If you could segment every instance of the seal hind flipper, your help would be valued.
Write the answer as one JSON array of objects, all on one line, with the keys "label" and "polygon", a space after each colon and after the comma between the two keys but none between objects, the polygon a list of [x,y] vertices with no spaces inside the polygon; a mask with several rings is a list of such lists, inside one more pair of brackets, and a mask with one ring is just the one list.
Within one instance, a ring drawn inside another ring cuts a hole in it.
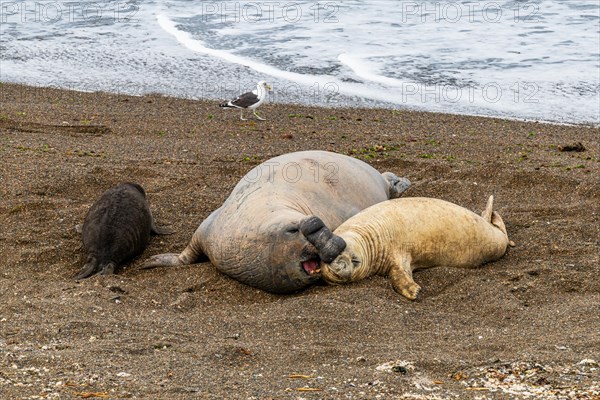
[{"label": "seal hind flipper", "polygon": [[409,189],[412,183],[406,178],[401,178],[391,172],[385,172],[381,174],[388,183],[388,199],[392,199],[401,197],[405,191]]},{"label": "seal hind flipper", "polygon": [[98,271],[98,263],[96,258],[90,257],[87,262],[81,269],[77,275],[75,275],[74,279],[76,280],[80,280],[85,279],[91,276],[96,274]]},{"label": "seal hind flipper", "polygon": [[506,235],[507,235],[507,231],[504,223],[500,215],[500,214],[493,210],[491,220],[492,225],[496,226],[498,228]]},{"label": "seal hind flipper", "polygon": [[100,275],[113,275],[115,272],[117,268],[117,266],[114,262],[110,262],[101,267],[101,268],[99,272]]},{"label": "seal hind flipper", "polygon": [[154,255],[142,263],[140,269],[151,269],[159,267],[185,265],[185,263],[179,258],[180,254],[176,253],[166,253],[164,254]]},{"label": "seal hind flipper", "polygon": [[[480,214],[483,218],[494,226],[501,230],[504,234],[508,238],[506,227],[499,213],[493,210],[493,205],[494,197],[495,196],[491,195],[488,200],[485,210]],[[508,245],[514,248],[515,243],[509,240]]]},{"label": "seal hind flipper", "polygon": [[142,263],[139,269],[151,269],[159,267],[165,267],[187,265],[209,261],[209,258],[203,253],[198,256],[198,258],[188,262],[182,260],[182,254],[174,253],[166,253],[164,254],[154,255]]},{"label": "seal hind flipper", "polygon": [[[486,207],[482,212],[481,215],[483,219],[490,223],[494,223],[492,221],[493,208],[494,196],[490,195],[487,202]],[[506,233],[505,229],[504,232]]]},{"label": "seal hind flipper", "polygon": [[158,267],[178,266],[183,265],[188,265],[199,262],[209,261],[209,259],[204,252],[196,235],[194,235],[191,241],[181,254],[173,253],[168,253],[156,255],[151,257],[142,263],[141,269],[150,269]]},{"label": "seal hind flipper", "polygon": [[176,232],[177,231],[164,227],[155,225],[154,221],[153,221],[151,229],[151,233],[155,234],[156,235],[170,235]]},{"label": "seal hind flipper", "polygon": [[[504,223],[503,220],[498,212],[494,211],[493,210],[492,216],[491,223],[502,231],[506,236],[508,239],[508,236],[506,228]],[[517,245],[511,240],[509,240],[507,244],[511,247],[515,247]]]}]

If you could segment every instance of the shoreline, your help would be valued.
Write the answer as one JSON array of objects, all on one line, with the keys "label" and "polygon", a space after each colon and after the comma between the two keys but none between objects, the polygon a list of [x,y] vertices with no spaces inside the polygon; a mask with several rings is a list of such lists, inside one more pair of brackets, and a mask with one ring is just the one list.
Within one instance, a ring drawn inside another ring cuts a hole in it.
[{"label": "shoreline", "polygon": [[[398,112],[423,113],[437,115],[445,115],[504,120],[525,123],[531,123],[588,128],[594,129],[600,127],[600,119],[596,122],[582,122],[576,123],[547,120],[528,119],[517,117],[481,114],[455,113],[444,111],[437,111],[421,109],[417,107],[406,106],[389,103],[391,107],[385,107],[376,104],[372,107],[366,106],[366,107],[343,104],[344,105],[328,104],[308,104],[279,102],[275,103],[267,101],[263,106],[282,107],[302,107],[329,110],[343,109],[350,110],[374,110]],[[209,104],[213,102],[218,103],[229,99],[194,98],[190,97],[179,97],[175,95],[156,92],[152,92],[144,94],[133,94],[116,92],[84,90],[51,86],[42,86],[0,81],[0,103],[2,100],[2,86],[8,87],[11,91],[17,88],[21,88],[26,91],[29,92],[54,90],[65,94],[70,93],[74,95],[81,94],[98,94],[107,96],[124,97],[124,98],[133,97],[141,98],[148,97],[162,97],[168,99],[174,99],[184,101],[194,101]]]},{"label": "shoreline", "polygon": [[[166,139],[184,143],[190,136],[202,138],[203,146],[174,151],[177,159],[246,161],[254,164],[284,152],[317,149],[340,152],[370,162],[391,162],[395,160],[468,165],[473,157],[472,149],[477,148],[480,135],[496,139],[500,154],[486,156],[502,159],[521,168],[536,162],[528,154],[535,149],[553,153],[558,147],[583,142],[588,153],[572,153],[563,167],[570,168],[593,165],[597,159],[585,160],[586,155],[599,151],[600,128],[504,119],[500,118],[377,108],[333,108],[283,104],[265,104],[257,110],[267,121],[258,121],[247,111],[247,121],[239,121],[239,111],[219,108],[217,101],[184,99],[158,94],[135,96],[102,92],[85,92],[4,84],[0,88],[0,127],[21,131],[103,135],[104,140],[117,140],[116,136],[132,136],[142,141],[134,146],[139,155],[158,158],[166,157],[160,146]],[[538,168],[551,168],[541,163]],[[240,156],[231,158],[236,151]],[[142,146],[145,141],[149,148]]]}]

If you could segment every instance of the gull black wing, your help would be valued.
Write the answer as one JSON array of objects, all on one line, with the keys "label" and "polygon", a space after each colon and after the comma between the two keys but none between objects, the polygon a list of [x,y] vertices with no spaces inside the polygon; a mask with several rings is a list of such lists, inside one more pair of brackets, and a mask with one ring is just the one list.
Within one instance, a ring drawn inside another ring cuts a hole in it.
[{"label": "gull black wing", "polygon": [[248,92],[241,95],[237,98],[229,102],[230,105],[235,107],[242,108],[247,108],[259,102],[259,98],[258,95],[252,92]]}]

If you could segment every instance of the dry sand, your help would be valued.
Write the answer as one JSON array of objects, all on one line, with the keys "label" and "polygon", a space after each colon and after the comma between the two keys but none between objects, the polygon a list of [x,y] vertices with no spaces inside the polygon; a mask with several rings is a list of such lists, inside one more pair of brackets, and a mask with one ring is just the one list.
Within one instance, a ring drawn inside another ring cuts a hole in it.
[{"label": "dry sand", "polygon": [[[485,399],[566,398],[599,399],[600,390],[600,129],[406,111],[313,108],[288,105],[265,105],[259,110],[269,121],[240,122],[237,112],[218,109],[217,102],[184,100],[157,96],[133,97],[93,93],[86,94],[5,84],[0,86],[0,398],[289,399]],[[282,153],[312,149],[330,150],[361,158],[381,171],[389,170],[414,182],[408,196],[435,196],[480,212],[491,193],[516,245],[502,260],[474,270],[436,268],[414,274],[423,289],[416,302],[406,301],[393,291],[386,278],[377,277],[347,286],[316,286],[295,295],[275,296],[243,285],[217,272],[209,263],[141,271],[139,264],[150,255],[183,249],[199,223],[224,201],[235,184],[252,166]],[[117,275],[76,282],[70,279],[84,263],[80,237],[74,229],[101,191],[121,181],[136,181],[144,186],[157,221],[178,231],[172,236],[154,237],[146,252]],[[560,152],[558,146],[582,142],[584,152]]]}]

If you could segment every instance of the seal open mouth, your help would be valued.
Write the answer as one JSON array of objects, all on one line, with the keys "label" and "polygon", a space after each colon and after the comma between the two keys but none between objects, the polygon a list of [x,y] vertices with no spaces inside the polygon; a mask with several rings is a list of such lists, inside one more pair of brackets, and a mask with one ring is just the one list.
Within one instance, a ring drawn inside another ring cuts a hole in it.
[{"label": "seal open mouth", "polygon": [[316,259],[312,259],[302,262],[301,264],[304,270],[309,276],[313,276],[319,274],[321,271],[319,267],[320,260],[318,258]]}]

